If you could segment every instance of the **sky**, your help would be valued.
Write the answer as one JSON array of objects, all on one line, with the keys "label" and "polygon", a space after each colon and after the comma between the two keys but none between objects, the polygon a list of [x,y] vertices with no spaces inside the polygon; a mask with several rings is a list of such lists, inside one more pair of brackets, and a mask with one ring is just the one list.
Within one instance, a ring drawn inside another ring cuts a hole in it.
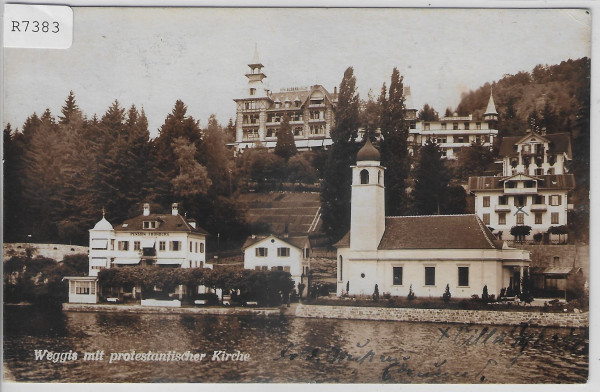
[{"label": "sky", "polygon": [[116,98],[125,109],[134,104],[146,112],[152,137],[158,136],[158,130],[179,98],[187,105],[189,114],[205,126],[211,113],[224,125],[236,115],[234,99],[241,96],[247,82],[245,75],[257,45],[268,87],[274,91],[287,87],[321,84],[330,91],[340,84],[345,69],[353,65],[360,97],[366,99],[371,89],[376,97],[384,81],[388,85],[393,68],[397,67],[411,91],[415,108],[420,109],[426,102],[442,114],[446,107],[456,108],[463,93],[499,79],[504,75],[531,70],[536,64],[557,64],[564,60],[591,56],[591,17],[585,10],[565,9],[321,9],[147,8],[74,8],[75,28],[72,48],[66,50],[4,49],[4,73],[3,128],[8,123],[19,129],[27,117],[35,112],[41,114],[47,107],[57,116],[70,90],[74,92],[78,105],[87,116],[102,115]]}]

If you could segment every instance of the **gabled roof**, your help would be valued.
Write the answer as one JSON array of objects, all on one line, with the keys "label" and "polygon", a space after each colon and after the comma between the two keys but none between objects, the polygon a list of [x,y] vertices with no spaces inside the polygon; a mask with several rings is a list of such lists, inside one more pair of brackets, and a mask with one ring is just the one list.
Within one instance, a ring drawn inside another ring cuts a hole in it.
[{"label": "gabled roof", "polygon": [[517,180],[528,180],[543,181],[541,180],[543,179],[538,176],[532,176],[525,173],[517,173],[510,176],[505,177],[501,178],[500,182],[505,182],[507,181],[516,179]]},{"label": "gabled roof", "polygon": [[[378,247],[379,250],[411,249],[501,249],[504,241],[498,241],[491,232],[475,214],[467,215],[446,215],[385,217],[385,231]],[[348,248],[350,244],[350,233],[348,232],[339,242],[334,245],[338,248]]]},{"label": "gabled roof", "polygon": [[[527,176],[538,181],[537,188],[539,190],[567,190],[574,189],[575,185],[574,174],[563,174],[561,175],[546,175],[533,177]],[[510,177],[469,177],[468,188],[470,192],[476,191],[499,190],[503,190],[504,187],[502,182]]]},{"label": "gabled roof", "polygon": [[267,236],[254,236],[248,237],[242,247],[242,251],[249,247],[257,244],[265,240],[271,239],[275,239],[288,244],[298,249],[302,250],[307,242],[310,244],[309,241],[308,236],[300,236],[280,237],[272,234]]},{"label": "gabled roof", "polygon": [[[333,104],[335,98],[335,94],[329,93],[323,86],[319,85],[315,85],[306,90],[298,90],[275,92],[271,93],[270,98],[273,102],[283,102],[287,101],[294,102],[297,100],[301,103],[301,107],[308,101],[310,97],[315,91],[319,91],[323,93],[324,98]],[[292,107],[288,109],[299,109],[296,107]],[[275,109],[272,105],[269,110]],[[277,108],[277,110],[285,109],[287,108]]]},{"label": "gabled roof", "polygon": [[549,153],[565,153],[570,160],[572,158],[571,145],[571,138],[569,133],[559,133],[542,135],[536,134],[532,134],[531,132],[524,136],[511,136],[502,138],[501,144],[499,150],[499,155],[504,157],[515,156],[518,154],[514,147],[515,145],[525,141],[533,136],[549,142]]},{"label": "gabled roof", "polygon": [[[139,232],[141,231],[150,233],[155,232],[187,232],[207,235],[208,233],[201,227],[194,228],[186,221],[184,217],[180,215],[164,214],[150,214],[148,215],[140,215],[134,218],[129,219],[120,224],[115,226],[114,230],[117,232]],[[143,221],[159,221],[159,226],[155,229],[143,229]]]}]

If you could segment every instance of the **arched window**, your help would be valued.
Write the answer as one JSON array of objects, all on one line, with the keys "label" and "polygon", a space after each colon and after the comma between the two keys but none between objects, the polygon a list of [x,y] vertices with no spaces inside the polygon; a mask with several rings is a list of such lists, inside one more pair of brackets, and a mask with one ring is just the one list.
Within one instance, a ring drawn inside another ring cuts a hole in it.
[{"label": "arched window", "polygon": [[365,169],[363,169],[360,173],[360,180],[361,184],[368,184],[369,182],[369,174],[367,170]]},{"label": "arched window", "polygon": [[343,281],[343,256],[340,255],[340,281]]},{"label": "arched window", "polygon": [[382,181],[382,173],[380,170],[378,173],[378,184],[381,185]]}]

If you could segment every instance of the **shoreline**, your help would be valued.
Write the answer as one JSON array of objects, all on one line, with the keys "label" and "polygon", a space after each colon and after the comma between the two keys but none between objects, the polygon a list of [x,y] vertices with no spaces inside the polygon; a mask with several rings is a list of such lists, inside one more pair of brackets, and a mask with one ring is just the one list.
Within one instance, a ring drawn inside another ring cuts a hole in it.
[{"label": "shoreline", "polygon": [[159,314],[231,315],[250,315],[268,317],[277,317],[282,316],[304,318],[319,318],[374,321],[389,321],[439,323],[475,324],[484,325],[528,325],[540,327],[575,328],[589,328],[589,312],[577,313],[517,312],[503,311],[469,310],[398,308],[318,305],[293,304],[289,307],[271,308],[206,307],[189,307],[179,308],[132,305],[82,304],[63,303],[62,311],[85,312],[142,313]]}]

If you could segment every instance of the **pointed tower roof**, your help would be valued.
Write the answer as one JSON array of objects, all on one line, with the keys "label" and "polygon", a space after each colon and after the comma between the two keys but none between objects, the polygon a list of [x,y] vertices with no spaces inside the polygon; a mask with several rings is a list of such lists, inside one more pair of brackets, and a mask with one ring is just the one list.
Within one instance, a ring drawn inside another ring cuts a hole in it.
[{"label": "pointed tower roof", "polygon": [[250,67],[254,66],[259,67],[263,67],[259,59],[259,55],[257,47],[257,43],[255,43],[254,55],[253,56],[252,60],[249,65]]},{"label": "pointed tower roof", "polygon": [[415,110],[414,105],[412,97],[411,92],[410,86],[404,86],[403,89],[403,93],[405,100],[405,108],[408,110]]},{"label": "pointed tower roof", "polygon": [[367,133],[367,141],[363,147],[358,151],[356,158],[357,162],[360,161],[380,161],[380,154],[378,150],[373,146]]},{"label": "pointed tower roof", "polygon": [[485,112],[484,115],[495,114],[493,115],[498,115],[497,110],[496,112],[495,104],[493,98],[493,91],[491,90],[490,92],[490,96],[488,104]]}]

